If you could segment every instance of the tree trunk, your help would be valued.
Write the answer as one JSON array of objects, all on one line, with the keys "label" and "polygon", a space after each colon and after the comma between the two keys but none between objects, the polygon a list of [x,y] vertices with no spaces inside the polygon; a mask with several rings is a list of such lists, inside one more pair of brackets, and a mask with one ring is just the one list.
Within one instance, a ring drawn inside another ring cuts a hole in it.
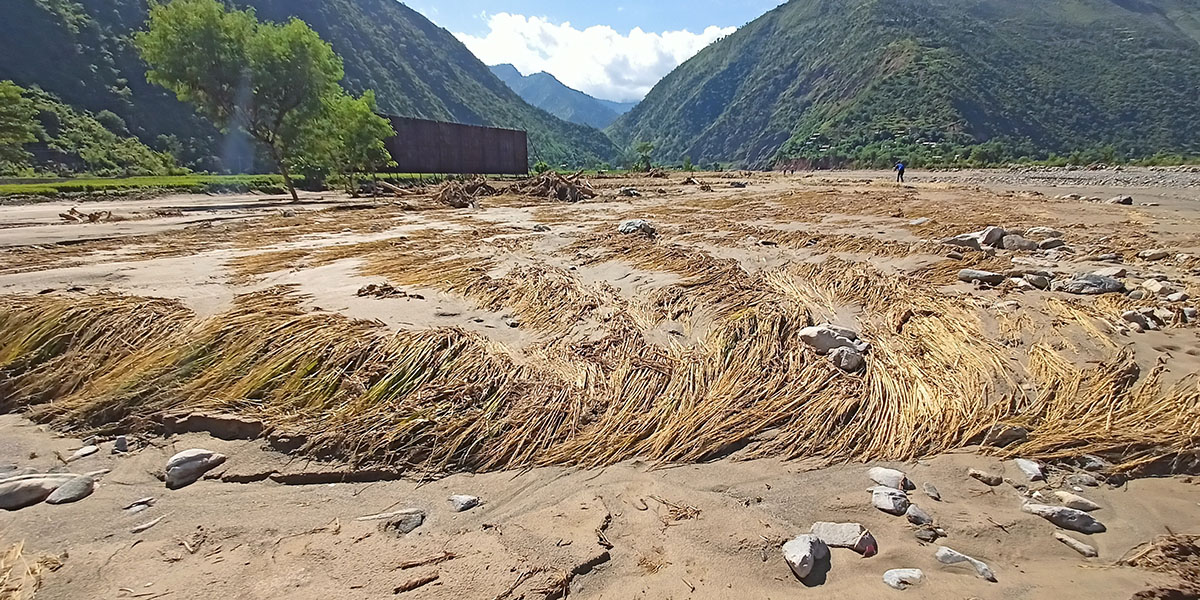
[{"label": "tree trunk", "polygon": [[298,196],[288,170],[286,163],[278,149],[274,144],[267,144],[284,180],[285,185],[289,192],[294,202],[299,202]]}]

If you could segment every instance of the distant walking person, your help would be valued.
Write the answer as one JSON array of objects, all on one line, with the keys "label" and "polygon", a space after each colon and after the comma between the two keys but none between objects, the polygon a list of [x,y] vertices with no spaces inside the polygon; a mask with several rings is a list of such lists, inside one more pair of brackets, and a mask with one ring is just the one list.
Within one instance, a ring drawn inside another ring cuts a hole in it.
[{"label": "distant walking person", "polygon": [[904,183],[905,165],[903,162],[898,162],[894,168],[897,173],[897,182]]}]

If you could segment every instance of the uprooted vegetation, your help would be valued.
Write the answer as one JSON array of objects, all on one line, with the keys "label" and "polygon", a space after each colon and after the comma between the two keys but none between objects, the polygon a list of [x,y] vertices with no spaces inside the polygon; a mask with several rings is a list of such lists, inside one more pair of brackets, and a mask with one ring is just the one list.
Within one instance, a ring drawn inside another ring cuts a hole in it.
[{"label": "uprooted vegetation", "polygon": [[[826,205],[840,211],[894,211],[878,202],[821,195],[755,199],[703,199],[689,210],[648,205],[640,210],[663,225],[659,238],[617,235],[614,222],[570,234],[551,262],[532,248],[540,234],[502,224],[485,225],[452,212],[453,236],[431,227],[360,243],[271,250],[260,246],[322,232],[383,232],[405,213],[394,208],[304,224],[282,219],[222,238],[259,250],[229,260],[235,276],[248,280],[300,264],[310,268],[352,258],[359,274],[387,283],[361,293],[389,302],[416,286],[455,295],[484,310],[509,313],[532,339],[526,348],[508,347],[482,332],[453,326],[390,330],[381,325],[311,308],[297,289],[276,287],[242,294],[221,314],[199,317],[179,301],[110,294],[0,297],[0,410],[21,410],[67,430],[109,433],[154,429],[154,417],[166,411],[210,411],[245,415],[304,443],[304,451],[364,465],[392,465],[436,472],[557,464],[604,465],[635,457],[669,461],[698,461],[726,455],[904,460],[971,445],[996,425],[1029,431],[1028,436],[995,453],[1056,460],[1088,453],[1110,458],[1121,472],[1195,469],[1200,396],[1195,374],[1176,379],[1165,366],[1143,367],[1113,339],[1112,319],[1130,300],[1102,298],[1093,304],[1047,296],[1028,299],[1029,313],[998,312],[971,298],[938,291],[952,277],[939,262],[901,278],[854,255],[901,258],[941,251],[938,243],[890,241],[844,233],[768,229],[745,221],[808,214],[796,207]],[[845,374],[801,343],[797,332],[850,311],[872,349],[863,375]],[[784,262],[753,270],[719,254],[749,239],[771,241],[754,247],[827,255],[821,260]],[[581,271],[616,264],[672,276],[659,286],[632,293],[606,281],[589,282]],[[544,222],[577,219],[580,207],[531,202]],[[173,254],[201,251],[214,239],[175,234]],[[973,207],[969,219],[993,218],[990,206]],[[654,337],[665,326],[672,342]]]},{"label": "uprooted vegetation", "polygon": [[574,203],[584,199],[595,198],[598,194],[587,180],[582,177],[582,170],[570,176],[565,176],[553,171],[548,171],[510,186],[509,192],[514,194]]}]

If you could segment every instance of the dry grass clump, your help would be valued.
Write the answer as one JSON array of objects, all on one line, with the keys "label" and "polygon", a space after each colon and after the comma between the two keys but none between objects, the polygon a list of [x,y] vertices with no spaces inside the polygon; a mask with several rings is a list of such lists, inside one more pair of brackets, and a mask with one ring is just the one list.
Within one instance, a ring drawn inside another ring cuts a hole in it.
[{"label": "dry grass clump", "polygon": [[[638,456],[669,461],[704,460],[728,453],[769,428],[779,434],[749,450],[748,456],[816,456],[863,459],[906,459],[959,447],[996,422],[1020,422],[1034,432],[1029,442],[1013,451],[1050,458],[1094,451],[1122,459],[1133,469],[1196,446],[1200,398],[1193,386],[1157,394],[1151,379],[1135,388],[1123,377],[1127,356],[1097,371],[1078,368],[1048,348],[1040,348],[1027,374],[1014,367],[1006,347],[989,339],[971,303],[937,295],[919,281],[883,276],[866,265],[833,260],[750,275],[726,261],[654,244],[623,240],[628,260],[669,271],[688,270],[693,277],[634,302],[580,283],[561,270],[520,266],[495,279],[462,264],[424,267],[409,278],[458,277],[465,295],[523,316],[534,331],[565,332],[603,305],[617,310],[586,337],[556,335],[518,361],[485,337],[455,329],[385,332],[379,325],[301,308],[301,297],[285,287],[242,296],[226,314],[198,320],[176,303],[115,296],[88,299],[4,297],[0,303],[0,388],[10,407],[29,405],[34,416],[69,428],[113,431],[147,426],[149,417],[168,409],[218,410],[245,414],[306,437],[309,452],[341,456],[359,464],[394,464],[437,471],[520,467],[544,464],[604,465]],[[797,341],[799,329],[849,309],[860,311],[860,331],[873,345],[865,376],[845,375]],[[716,319],[710,333],[696,346],[650,344],[635,315],[646,321],[703,312]]]},{"label": "dry grass clump", "polygon": [[[436,472],[557,464],[604,465],[635,457],[667,461],[707,460],[745,447],[744,455],[903,460],[962,447],[998,422],[1023,425],[1032,432],[1028,441],[1005,451],[1050,459],[1101,453],[1130,470],[1189,464],[1200,441],[1200,398],[1195,375],[1166,388],[1158,368],[1139,380],[1131,359],[1110,340],[1119,304],[1049,301],[1044,307],[1053,328],[1029,318],[985,317],[976,298],[940,295],[937,287],[964,266],[1002,270],[981,254],[910,277],[887,275],[863,261],[781,262],[750,271],[713,246],[752,235],[792,250],[811,249],[814,259],[834,253],[896,257],[944,251],[938,243],[893,241],[870,236],[771,229],[730,219],[737,202],[663,222],[660,239],[616,235],[607,221],[577,234],[553,261],[532,257],[530,232],[448,211],[436,226],[415,227],[383,239],[309,245],[302,237],[385,230],[402,208],[344,212],[336,218],[272,218],[222,237],[220,244],[289,244],[235,258],[229,265],[240,281],[300,264],[312,267],[355,258],[361,275],[461,295],[482,309],[513,316],[532,343],[520,353],[479,334],[449,327],[388,333],[381,325],[304,308],[304,297],[291,287],[241,295],[224,314],[198,319],[180,303],[116,295],[0,297],[0,409],[28,408],[33,416],[69,428],[113,432],[152,427],[153,416],[167,410],[216,410],[243,414],[304,438],[306,452],[337,456],[361,465],[399,465]],[[847,375],[799,342],[800,329],[827,320],[853,326],[872,345],[865,374]],[[1014,360],[1025,340],[1043,340],[1065,329],[1086,331],[1110,360],[1096,369],[1070,359],[1078,348],[1035,344],[1027,364]],[[630,295],[606,283],[588,283],[580,271],[619,263],[670,277]],[[805,194],[750,204],[754,217],[777,218],[809,205],[835,207],[846,195]],[[662,340],[653,330],[665,323],[692,333]],[[887,212],[895,208],[859,202],[848,210]],[[180,252],[202,242],[186,241],[162,249]],[[772,439],[746,445],[768,429]]]},{"label": "dry grass clump", "polygon": [[62,564],[58,557],[45,555],[32,560],[24,555],[24,543],[16,543],[0,553],[0,600],[33,600],[41,584],[45,572],[57,570]]}]

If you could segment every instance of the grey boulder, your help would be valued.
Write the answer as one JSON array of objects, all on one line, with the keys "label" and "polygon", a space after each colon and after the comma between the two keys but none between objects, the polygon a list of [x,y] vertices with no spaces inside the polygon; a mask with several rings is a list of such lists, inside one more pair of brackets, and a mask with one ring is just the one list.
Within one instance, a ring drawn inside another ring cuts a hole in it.
[{"label": "grey boulder", "polygon": [[1060,503],[1069,508],[1087,512],[1099,510],[1101,506],[1090,500],[1076,494],[1065,491],[1056,491],[1052,493]]},{"label": "grey boulder", "polygon": [[829,558],[829,549],[817,536],[810,534],[802,534],[784,544],[782,550],[786,562],[795,576],[802,580],[808,577],[818,563]]},{"label": "grey boulder", "polygon": [[935,519],[915,504],[910,504],[905,513],[907,520],[914,525],[922,526],[925,525],[931,525]]},{"label": "grey boulder", "polygon": [[898,590],[903,590],[910,586],[920,584],[924,578],[923,572],[919,569],[893,569],[884,573],[883,580],[888,586]]},{"label": "grey boulder", "polygon": [[80,475],[68,481],[57,488],[44,500],[49,504],[55,505],[75,502],[87,497],[93,493],[95,486],[95,479],[89,475]]},{"label": "grey boulder", "polygon": [[963,269],[958,272],[958,280],[969,283],[973,283],[977,282],[989,285],[999,285],[1005,281],[1006,277],[1002,274],[986,271],[971,269]]},{"label": "grey boulder", "polygon": [[978,576],[992,582],[997,582],[996,577],[986,563],[956,551],[947,547],[942,546],[938,548],[935,554],[935,558],[942,564],[951,565],[962,563],[967,563],[975,569]]},{"label": "grey boulder", "polygon": [[19,475],[0,480],[0,509],[12,511],[42,502],[61,486],[78,476],[68,473],[61,474],[39,474]]},{"label": "grey boulder", "polygon": [[176,454],[166,464],[166,486],[170,489],[177,489],[193,483],[209,470],[224,463],[227,459],[226,455],[203,449],[189,449]]},{"label": "grey boulder", "polygon": [[422,525],[426,517],[425,511],[420,509],[407,509],[393,513],[380,524],[380,530],[398,535],[404,535],[410,533]]},{"label": "grey boulder", "polygon": [[1119,280],[1090,273],[1076,273],[1071,279],[1056,281],[1052,287],[1053,290],[1078,295],[1096,295],[1123,292],[1125,288],[1124,284]]},{"label": "grey boulder", "polygon": [[478,506],[481,500],[477,497],[468,495],[453,495],[449,497],[449,499],[455,512],[463,512]]},{"label": "grey boulder", "polygon": [[867,473],[869,478],[879,485],[900,490],[910,490],[915,489],[915,485],[909,480],[904,472],[894,469],[879,467],[872,467]]},{"label": "grey boulder", "polygon": [[826,355],[839,348],[846,347],[861,353],[865,352],[869,349],[870,345],[858,339],[857,334],[851,330],[829,324],[823,324],[815,326],[807,327],[801,330],[798,334],[802,342],[813,349],[820,355]]},{"label": "grey boulder", "polygon": [[878,543],[871,533],[859,523],[844,523],[818,522],[811,527],[810,533],[818,538],[821,542],[830,547],[845,548],[850,549],[866,557],[874,556],[878,550]]},{"label": "grey boulder", "polygon": [[641,219],[625,220],[618,226],[618,232],[625,235],[636,234],[640,233],[649,236],[655,235],[656,230],[652,224],[645,220]]},{"label": "grey boulder", "polygon": [[1085,512],[1067,507],[1060,507],[1031,503],[1027,503],[1021,508],[1024,512],[1041,517],[1062,528],[1086,534],[1104,533],[1107,527]]},{"label": "grey boulder", "polygon": [[904,515],[909,507],[910,502],[907,496],[904,492],[891,487],[881,486],[877,486],[870,489],[872,496],[872,505],[876,508],[884,512],[897,516]]},{"label": "grey boulder", "polygon": [[1001,241],[1001,246],[1007,250],[1030,251],[1039,249],[1039,243],[1018,235],[1006,235]]},{"label": "grey boulder", "polygon": [[866,365],[865,359],[861,352],[851,347],[840,347],[832,351],[829,356],[832,363],[842,371],[848,373],[857,373],[863,371]]}]

